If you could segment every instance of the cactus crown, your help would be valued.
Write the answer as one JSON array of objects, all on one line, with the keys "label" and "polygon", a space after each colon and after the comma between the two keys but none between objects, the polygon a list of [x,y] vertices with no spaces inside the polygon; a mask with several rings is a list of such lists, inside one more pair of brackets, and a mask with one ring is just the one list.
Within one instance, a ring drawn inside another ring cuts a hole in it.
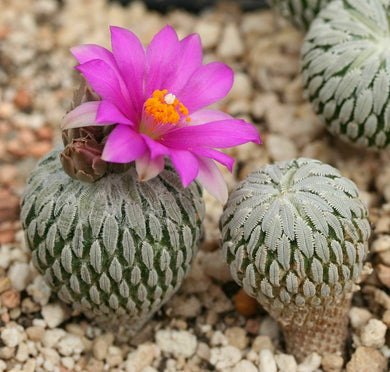
[{"label": "cactus crown", "polygon": [[390,86],[389,82],[390,54],[388,46],[390,39],[389,17],[390,5],[389,0],[373,0],[361,1],[349,0],[339,1],[332,2],[320,12],[307,33],[302,50],[302,70],[306,92],[312,102],[315,110],[326,124],[331,132],[340,136],[344,140],[361,145],[379,148],[387,147],[390,143],[390,102],[389,98]]},{"label": "cactus crown", "polygon": [[324,6],[330,2],[330,0],[269,0],[270,5],[277,9],[285,18],[289,19],[292,23],[298,27],[303,29],[307,29],[310,25],[310,24],[317,14]]},{"label": "cactus crown", "polygon": [[222,216],[221,223],[223,243],[223,253],[230,267],[234,279],[243,286],[247,293],[257,298],[262,305],[275,311],[286,309],[291,310],[321,306],[352,290],[352,283],[360,274],[367,250],[366,243],[370,233],[370,227],[367,220],[367,208],[358,197],[358,192],[354,183],[345,178],[334,168],[319,161],[301,158],[296,160],[267,165],[249,174],[246,179],[239,183],[231,195]]}]

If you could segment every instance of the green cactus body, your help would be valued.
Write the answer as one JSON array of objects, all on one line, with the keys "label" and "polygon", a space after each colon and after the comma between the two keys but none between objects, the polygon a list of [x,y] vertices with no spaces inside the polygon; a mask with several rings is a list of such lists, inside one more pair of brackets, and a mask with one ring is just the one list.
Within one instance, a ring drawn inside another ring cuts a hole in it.
[{"label": "green cactus body", "polygon": [[134,165],[124,173],[110,173],[94,183],[87,183],[72,179],[62,169],[57,148],[45,156],[31,174],[22,201],[21,219],[32,254],[33,263],[62,300],[92,317],[100,324],[111,327],[122,325],[132,334],[136,331],[168,300],[181,284],[196,253],[201,235],[204,206],[199,186],[195,183],[186,188],[182,186],[178,174],[169,166],[157,177],[147,182],[138,182]]},{"label": "green cactus body", "polygon": [[[323,322],[324,314],[336,314],[340,304],[348,304],[353,285],[362,270],[363,262],[367,254],[367,243],[370,233],[366,206],[358,197],[358,190],[353,182],[341,176],[336,169],[319,161],[301,158],[296,160],[267,165],[251,173],[239,183],[230,196],[221,219],[223,254],[230,267],[233,278],[244,288],[247,293],[254,297],[279,321],[285,334],[295,327],[293,334],[305,332],[304,322]],[[311,336],[307,341],[309,350],[295,350],[302,345],[290,345],[286,338],[287,347],[300,359],[314,350],[319,352],[320,347]],[[344,343],[346,334],[347,317],[344,310],[343,323],[345,327]],[[331,330],[336,332],[340,325],[338,322]],[[327,347],[339,347],[337,342]],[[303,341],[298,339],[291,344]]]},{"label": "green cactus body", "polygon": [[390,31],[389,27],[390,5],[389,0],[343,1],[338,0],[332,2],[320,12],[308,31],[302,50],[302,71],[306,93],[313,105],[315,111],[326,125],[330,132],[340,137],[345,141],[368,147],[384,148],[390,145],[390,54],[388,46],[390,41]]},{"label": "green cactus body", "polygon": [[296,26],[303,29],[307,29],[310,25],[312,21],[320,10],[332,0],[269,0],[270,5],[276,9],[279,13],[290,21]]}]

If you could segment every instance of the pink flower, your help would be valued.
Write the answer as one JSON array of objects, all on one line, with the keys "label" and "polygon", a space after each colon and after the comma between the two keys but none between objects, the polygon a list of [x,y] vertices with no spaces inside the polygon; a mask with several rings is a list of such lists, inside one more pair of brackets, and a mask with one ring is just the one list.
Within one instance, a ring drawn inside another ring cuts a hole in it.
[{"label": "pink flower", "polygon": [[63,129],[95,125],[116,125],[108,137],[102,156],[103,160],[120,163],[136,161],[136,168],[140,179],[147,180],[153,178],[163,170],[165,156],[169,157],[181,178],[183,185],[188,186],[195,178],[213,195],[224,202],[227,197],[227,188],[223,178],[214,161],[221,163],[231,171],[234,159],[215,149],[225,148],[249,142],[261,143],[258,131],[250,124],[219,111],[205,108],[226,96],[233,84],[233,71],[223,63],[214,62],[202,65],[203,55],[199,35],[192,34],[180,41],[172,27],[166,26],[157,34],[145,51],[140,41],[131,31],[117,27],[110,27],[111,35],[112,53],[99,45],[79,45],[70,50],[80,64],[74,68],[81,72],[102,100],[84,103],[66,115],[62,123]]}]

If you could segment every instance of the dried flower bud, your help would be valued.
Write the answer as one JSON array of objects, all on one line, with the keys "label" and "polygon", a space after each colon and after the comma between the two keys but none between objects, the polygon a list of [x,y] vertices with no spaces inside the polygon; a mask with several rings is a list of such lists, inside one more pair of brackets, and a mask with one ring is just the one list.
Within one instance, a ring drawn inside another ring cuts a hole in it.
[{"label": "dried flower bud", "polygon": [[[91,126],[86,127],[63,130],[62,137],[65,148],[60,155],[61,162],[65,172],[72,178],[87,182],[93,182],[101,178],[109,171],[120,172],[128,169],[128,164],[115,164],[104,161],[101,157],[108,134],[112,131],[113,126]],[[91,101],[97,101],[101,99],[93,90],[84,78],[79,88],[75,91],[72,103],[70,109],[72,110],[83,103]]]}]

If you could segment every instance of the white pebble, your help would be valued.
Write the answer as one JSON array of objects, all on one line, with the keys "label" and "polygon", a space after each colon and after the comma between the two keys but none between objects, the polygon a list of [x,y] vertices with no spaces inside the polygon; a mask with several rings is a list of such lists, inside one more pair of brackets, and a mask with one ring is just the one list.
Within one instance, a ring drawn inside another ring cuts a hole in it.
[{"label": "white pebble", "polygon": [[366,325],[362,328],[361,335],[361,341],[364,346],[375,348],[379,348],[383,346],[385,342],[385,336],[387,327],[382,321],[375,319],[370,319]]},{"label": "white pebble", "polygon": [[35,277],[35,278],[32,284],[30,284],[27,288],[27,293],[31,296],[32,296],[34,301],[38,303],[42,306],[46,305],[49,301],[49,299],[51,294],[51,290],[47,284],[45,282],[42,276],[38,275],[40,276]]},{"label": "white pebble", "polygon": [[270,155],[274,161],[282,161],[291,159],[296,158],[298,152],[295,144],[289,139],[280,135],[270,133],[266,138],[266,143],[267,149]]},{"label": "white pebble", "polygon": [[320,367],[322,359],[320,355],[316,353],[312,353],[304,359],[304,361],[300,364],[298,366],[297,372],[313,372]]},{"label": "white pebble", "polygon": [[276,322],[272,317],[268,316],[267,315],[261,323],[259,331],[259,335],[264,335],[270,337],[272,341],[278,340],[279,336],[279,328]]},{"label": "white pebble", "polygon": [[252,89],[253,91],[252,83],[249,77],[246,73],[242,72],[237,72],[234,76],[234,82],[232,87],[228,95],[229,100],[230,99],[249,99],[252,95]]},{"label": "white pebble", "polygon": [[60,357],[58,353],[53,349],[49,348],[45,348],[41,349],[41,354],[43,357],[43,366],[45,371],[54,372],[55,372],[59,365],[60,361]]},{"label": "white pebble", "polygon": [[69,370],[73,370],[73,369],[75,365],[75,360],[71,357],[65,357],[61,358],[61,364],[66,368]]},{"label": "white pebble", "polygon": [[15,359],[19,362],[24,362],[28,359],[29,355],[29,348],[26,343],[22,342],[23,343],[20,343],[18,347],[17,352]]},{"label": "white pebble", "polygon": [[202,47],[205,49],[214,47],[217,45],[221,32],[221,27],[219,23],[211,21],[205,20],[200,19],[196,26],[194,31],[200,35],[202,43]]},{"label": "white pebble", "polygon": [[294,357],[292,355],[284,354],[277,354],[279,355],[275,355],[275,357],[276,363],[279,369],[279,372],[296,372],[297,370],[297,364]]},{"label": "white pebble", "polygon": [[8,268],[10,263],[11,258],[10,253],[10,246],[5,244],[0,246],[0,268]]},{"label": "white pebble", "polygon": [[57,303],[53,303],[55,304],[48,304],[42,307],[41,313],[49,328],[55,328],[68,318],[68,313],[65,309],[64,307]]},{"label": "white pebble", "polygon": [[349,315],[351,324],[354,329],[359,329],[365,325],[373,316],[366,308],[352,307],[350,310]]},{"label": "white pebble", "polygon": [[0,372],[2,372],[6,371],[7,367],[7,364],[2,360],[0,360]]},{"label": "white pebble", "polygon": [[159,330],[156,334],[156,342],[162,351],[169,353],[176,357],[182,356],[186,358],[190,357],[195,353],[197,345],[197,341],[196,337],[192,334],[186,331]]},{"label": "white pebble", "polygon": [[75,354],[81,354],[81,353],[84,349],[84,345],[79,337],[71,334],[68,334],[62,338],[58,343],[56,347],[60,354],[64,356],[69,356]]},{"label": "white pebble", "polygon": [[31,279],[31,274],[30,265],[26,263],[18,262],[14,262],[16,263],[13,263],[8,272],[8,276],[12,284],[12,287],[19,291],[21,291],[25,290],[27,286]]},{"label": "white pebble", "polygon": [[66,333],[63,329],[59,328],[58,328],[50,330],[46,330],[46,331],[42,339],[42,343],[44,347],[49,348],[53,348]]},{"label": "white pebble", "polygon": [[242,360],[236,364],[232,369],[231,372],[258,372],[258,368],[251,362],[247,360]]},{"label": "white pebble", "polygon": [[6,346],[10,347],[14,347],[18,345],[24,340],[25,336],[23,327],[22,327],[18,325],[14,325],[4,329],[1,333],[1,338]]},{"label": "white pebble", "polygon": [[217,370],[224,370],[228,368],[236,365],[241,359],[241,354],[240,350],[232,346],[223,346],[225,347],[211,349],[210,354],[210,363],[215,366]]},{"label": "white pebble", "polygon": [[139,371],[145,371],[145,368],[151,365],[154,359],[160,356],[161,352],[159,347],[155,344],[148,343],[142,344],[138,346],[137,350],[134,351],[128,354],[127,359],[125,364],[126,372]]},{"label": "white pebble", "polygon": [[232,57],[237,57],[241,56],[244,51],[244,45],[237,27],[234,23],[230,23],[226,25],[226,26],[223,32],[221,41],[217,48],[217,54],[221,57],[229,58]]},{"label": "white pebble", "polygon": [[225,346],[228,344],[228,340],[226,336],[220,331],[216,330],[211,337],[210,342],[211,345],[214,346],[218,346],[220,345]]},{"label": "white pebble", "polygon": [[259,372],[277,372],[277,368],[274,356],[271,351],[267,349],[264,349],[260,351],[259,356]]}]

